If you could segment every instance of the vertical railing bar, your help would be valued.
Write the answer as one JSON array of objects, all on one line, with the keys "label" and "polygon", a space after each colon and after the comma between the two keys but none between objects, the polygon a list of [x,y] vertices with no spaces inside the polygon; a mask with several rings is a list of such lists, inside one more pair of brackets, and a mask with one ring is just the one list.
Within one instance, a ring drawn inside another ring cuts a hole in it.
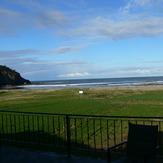
[{"label": "vertical railing bar", "polygon": [[1,114],[2,118],[1,116],[1,123],[2,123],[1,130],[0,134],[2,135],[0,138],[0,147],[1,145],[1,139],[5,138],[4,137],[4,125],[3,121],[4,122],[3,118],[4,120],[3,115],[4,114]]},{"label": "vertical railing bar", "polygon": [[[162,141],[161,136],[162,138],[161,133],[162,133],[161,130],[161,122],[159,120],[159,130],[158,128],[159,132],[159,146],[161,147]],[[161,157],[162,149],[162,148],[160,148],[159,153]]]},{"label": "vertical railing bar", "polygon": [[39,116],[37,116],[37,125],[38,131],[37,129],[38,137],[38,143],[40,143],[40,130],[39,126],[40,128]]},{"label": "vertical railing bar", "polygon": [[55,124],[54,119],[55,117],[53,115],[53,121],[52,119],[53,123],[53,136],[54,134],[53,141],[53,145],[55,145]]},{"label": "vertical railing bar", "polygon": [[107,118],[107,149],[110,145],[110,141],[109,132],[109,122]]},{"label": "vertical railing bar", "polygon": [[8,140],[8,114],[6,114],[6,137]]},{"label": "vertical railing bar", "polygon": [[12,141],[13,136],[12,138],[12,118],[11,117],[12,115],[10,113],[10,138]]},{"label": "vertical railing bar", "polygon": [[76,122],[76,118],[74,118],[75,120],[75,124],[74,122],[75,128],[75,145],[77,148],[77,142],[78,144],[77,137],[77,133]]},{"label": "vertical railing bar", "polygon": [[44,128],[44,116],[43,115],[41,116],[42,122],[42,126],[41,137],[42,135],[41,143],[45,143],[45,139]]},{"label": "vertical railing bar", "polygon": [[[124,140],[124,136],[125,132],[122,131],[124,131],[123,128],[123,124],[124,120],[121,120],[121,142],[125,141]],[[122,148],[122,152],[124,152],[124,148]]]},{"label": "vertical railing bar", "polygon": [[[61,134],[62,132],[61,138],[62,136],[62,140],[64,139],[65,134],[64,130],[65,132],[64,127],[65,124],[64,119],[66,117],[62,117],[62,122],[61,120],[62,124],[62,130]],[[63,144],[64,146],[64,142],[62,141],[62,146]]]},{"label": "vertical railing bar", "polygon": [[107,135],[107,119],[105,119],[104,123],[105,121],[104,125],[105,123],[104,127],[105,125],[104,132],[104,144],[105,142],[104,147],[107,151],[108,144]]},{"label": "vertical railing bar", "polygon": [[138,121],[136,119],[135,123],[138,124]]},{"label": "vertical railing bar", "polygon": [[22,140],[21,139],[21,126],[20,115],[16,115],[18,116],[18,127],[19,125],[18,134],[18,139]]},{"label": "vertical railing bar", "polygon": [[[130,120],[126,120],[127,124],[127,136],[128,138],[129,127],[129,123],[131,123]],[[137,120],[136,123],[137,125]]]},{"label": "vertical railing bar", "polygon": [[4,116],[3,121],[3,134],[4,132],[3,139],[6,134],[6,126],[5,122],[7,121],[5,121],[6,117],[5,119],[6,115],[2,115]]},{"label": "vertical railing bar", "polygon": [[1,139],[5,138],[4,137],[4,127],[3,118],[3,114],[1,114],[2,118],[1,119],[1,124],[2,122],[1,128],[0,135],[1,133],[0,142],[0,147],[1,145]]},{"label": "vertical railing bar", "polygon": [[82,145],[82,149],[84,145],[83,134],[83,127],[82,118],[81,121],[81,135]]},{"label": "vertical railing bar", "polygon": [[96,143],[96,128],[95,119],[93,119],[93,125],[94,137],[94,144],[95,152],[97,150]]},{"label": "vertical railing bar", "polygon": [[123,125],[122,120],[120,120],[121,132],[121,142],[123,142]]},{"label": "vertical railing bar", "polygon": [[22,117],[19,113],[18,117],[19,115],[19,121],[18,119],[19,125],[19,134],[20,140],[23,140],[23,135],[22,137],[23,133],[22,135],[23,132],[23,128],[22,130],[23,127],[22,124],[24,123],[22,122],[21,121],[21,117]]},{"label": "vertical railing bar", "polygon": [[35,134],[36,136],[35,129],[35,123],[34,116],[32,116],[32,137],[31,137],[33,142],[34,140],[35,142]]},{"label": "vertical railing bar", "polygon": [[[0,115],[1,121],[0,125],[1,123],[0,130],[0,148],[1,146],[1,141],[3,138],[3,117],[2,119],[3,115],[1,113]],[[2,117],[1,118],[1,116],[2,116]]]},{"label": "vertical railing bar", "polygon": [[100,131],[101,143],[101,150],[103,147],[103,142],[102,129],[102,122],[100,118]]},{"label": "vertical railing bar", "polygon": [[[62,122],[61,120],[62,123],[62,125],[61,128],[62,126],[61,131],[61,139],[64,140],[65,136],[65,117],[62,117]],[[63,141],[62,140],[62,145],[65,145]]]},{"label": "vertical railing bar", "polygon": [[26,133],[25,124],[25,115],[23,115],[23,124],[24,132],[23,130],[24,135],[23,137],[24,139],[24,143],[26,140],[26,135],[25,131]]},{"label": "vertical railing bar", "polygon": [[16,120],[16,116],[15,113],[13,119],[14,117],[14,133],[15,131],[14,136],[15,141],[17,138],[16,127],[17,129]]},{"label": "vertical railing bar", "polygon": [[61,119],[63,119],[62,115],[60,118],[60,135],[61,145],[63,145],[63,140],[62,142],[63,138],[63,122],[65,122]]},{"label": "vertical railing bar", "polygon": [[60,117],[58,115],[58,133],[59,141],[59,145],[61,145],[61,141],[60,132]]},{"label": "vertical railing bar", "polygon": [[28,136],[27,140],[30,141],[31,140],[30,135],[31,135],[30,132],[30,124],[29,115],[27,116],[28,118],[28,132],[27,136]]},{"label": "vertical railing bar", "polygon": [[63,118],[62,116],[62,119],[60,121],[60,133],[61,143],[63,146],[63,140],[62,142],[64,133],[63,130],[64,123],[63,125],[64,121],[62,120]]},{"label": "vertical railing bar", "polygon": [[115,124],[116,126],[115,122],[116,120],[114,118],[113,122],[114,120],[114,146],[116,143],[116,131],[115,126],[116,128]]},{"label": "vertical railing bar", "polygon": [[70,157],[71,153],[70,155],[71,151],[71,139],[70,126],[70,119],[68,115],[66,115],[66,120],[67,128],[66,126],[67,130],[67,148],[68,158],[70,158]]},{"label": "vertical railing bar", "polygon": [[[63,117],[64,121],[64,133],[65,135],[64,136],[66,141],[67,137],[66,130],[67,132],[66,125],[67,127],[66,121],[66,117]],[[67,146],[66,142],[65,141],[65,146]]]},{"label": "vertical railing bar", "polygon": [[7,133],[7,129],[6,131],[7,124],[5,124],[6,120],[5,122],[6,117],[7,116],[2,114],[3,118],[2,119],[2,123],[3,121],[2,125],[3,129],[2,127],[3,138],[6,138],[5,134],[6,136]]},{"label": "vertical railing bar", "polygon": [[8,122],[8,114],[6,114],[6,138],[8,138],[8,131],[9,133],[8,129],[9,131]]},{"label": "vertical railing bar", "polygon": [[49,121],[50,117],[48,115],[47,118],[47,126],[48,124],[47,128],[48,126],[47,131],[47,140],[48,138],[47,143],[50,144],[51,137],[50,132],[50,125]]},{"label": "vertical railing bar", "polygon": [[89,127],[88,118],[87,121],[87,142],[88,148],[90,147],[89,144],[90,146],[89,141]]}]

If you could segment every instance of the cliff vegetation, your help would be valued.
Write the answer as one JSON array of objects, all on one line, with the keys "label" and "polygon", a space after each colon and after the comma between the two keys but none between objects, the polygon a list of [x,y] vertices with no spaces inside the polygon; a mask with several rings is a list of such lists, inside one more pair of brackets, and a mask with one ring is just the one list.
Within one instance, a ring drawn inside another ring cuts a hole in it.
[{"label": "cliff vegetation", "polygon": [[29,84],[31,83],[30,81],[25,79],[22,77],[21,76],[19,73],[12,69],[6,66],[4,66],[0,65],[0,87],[4,86],[8,86],[19,85]]}]

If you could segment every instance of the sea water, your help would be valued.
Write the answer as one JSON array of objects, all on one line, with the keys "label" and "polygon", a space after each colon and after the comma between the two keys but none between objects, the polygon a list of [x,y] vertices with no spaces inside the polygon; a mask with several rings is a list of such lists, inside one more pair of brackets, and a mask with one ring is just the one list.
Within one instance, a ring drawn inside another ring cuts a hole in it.
[{"label": "sea water", "polygon": [[37,81],[32,81],[30,85],[26,85],[18,86],[18,88],[33,89],[37,89],[56,88],[74,88],[99,87],[106,87],[125,86],[131,86],[150,85],[163,85],[163,78],[162,76],[160,77],[139,77],[121,78],[112,78],[86,79],[61,80]]}]

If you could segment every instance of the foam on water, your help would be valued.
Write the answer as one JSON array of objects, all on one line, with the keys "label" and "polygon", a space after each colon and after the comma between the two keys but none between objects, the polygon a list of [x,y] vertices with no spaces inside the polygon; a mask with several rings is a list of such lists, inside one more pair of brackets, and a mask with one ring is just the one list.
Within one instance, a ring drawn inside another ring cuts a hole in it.
[{"label": "foam on water", "polygon": [[134,78],[114,78],[96,79],[90,79],[66,80],[62,80],[44,81],[36,81],[31,83],[33,84],[29,85],[24,85],[18,86],[18,88],[33,89],[37,89],[56,88],[72,88],[91,87],[105,87],[124,86],[130,86],[149,85],[163,85],[163,77],[136,77]]}]

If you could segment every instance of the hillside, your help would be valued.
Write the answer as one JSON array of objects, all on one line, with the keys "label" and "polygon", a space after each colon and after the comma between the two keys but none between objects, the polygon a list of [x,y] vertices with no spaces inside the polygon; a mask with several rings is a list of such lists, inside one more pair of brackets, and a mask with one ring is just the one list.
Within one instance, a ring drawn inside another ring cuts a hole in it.
[{"label": "hillside", "polygon": [[30,81],[23,78],[22,78],[20,74],[14,70],[13,70],[8,67],[0,65],[0,87],[9,85],[11,86],[16,85],[20,85],[29,84],[31,83]]}]

